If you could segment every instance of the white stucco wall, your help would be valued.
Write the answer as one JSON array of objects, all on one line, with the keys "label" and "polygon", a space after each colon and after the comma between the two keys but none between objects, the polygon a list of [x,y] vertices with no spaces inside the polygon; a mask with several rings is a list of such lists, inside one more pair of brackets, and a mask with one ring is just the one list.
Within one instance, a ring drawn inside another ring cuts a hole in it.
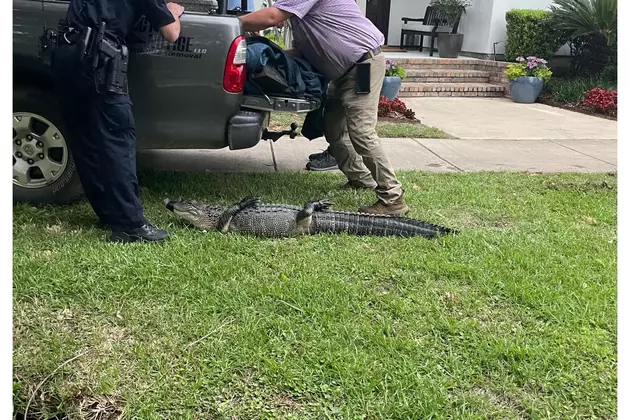
[{"label": "white stucco wall", "polygon": [[356,0],[358,5],[359,5],[360,9],[362,10],[365,15],[366,11],[366,0]]},{"label": "white stucco wall", "polygon": [[486,54],[488,52],[489,34],[491,29],[490,26],[492,18],[493,6],[494,0],[474,0],[471,6],[465,13],[460,22],[458,32],[464,34],[464,41],[462,47],[462,51]]},{"label": "white stucco wall", "polygon": [[[400,33],[402,26],[402,17],[418,18],[422,18],[424,15],[426,7],[430,4],[430,0],[391,0],[390,17],[388,39],[388,44],[392,46],[398,46],[400,43]],[[425,45],[428,46],[429,44],[425,37]]]}]

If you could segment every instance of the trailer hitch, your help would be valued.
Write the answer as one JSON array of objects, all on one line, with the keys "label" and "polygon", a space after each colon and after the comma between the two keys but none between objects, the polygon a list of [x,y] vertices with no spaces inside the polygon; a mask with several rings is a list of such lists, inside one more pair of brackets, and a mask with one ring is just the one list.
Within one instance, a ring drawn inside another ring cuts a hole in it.
[{"label": "trailer hitch", "polygon": [[264,140],[271,140],[275,142],[280,138],[288,134],[292,140],[298,135],[297,130],[298,126],[294,121],[290,126],[291,130],[285,130],[276,132],[267,130],[266,127],[263,131],[261,139]]}]

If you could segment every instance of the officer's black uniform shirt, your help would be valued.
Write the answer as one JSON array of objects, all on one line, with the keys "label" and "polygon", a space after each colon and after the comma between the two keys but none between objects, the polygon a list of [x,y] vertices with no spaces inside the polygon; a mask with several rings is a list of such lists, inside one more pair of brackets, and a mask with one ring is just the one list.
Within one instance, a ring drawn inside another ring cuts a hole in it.
[{"label": "officer's black uniform shirt", "polygon": [[136,22],[143,14],[152,26],[156,30],[175,21],[174,17],[168,9],[164,0],[71,0],[66,19],[71,26],[77,26],[82,29],[87,26],[98,29],[103,20],[106,24],[106,32],[115,37],[123,45],[127,36]]}]

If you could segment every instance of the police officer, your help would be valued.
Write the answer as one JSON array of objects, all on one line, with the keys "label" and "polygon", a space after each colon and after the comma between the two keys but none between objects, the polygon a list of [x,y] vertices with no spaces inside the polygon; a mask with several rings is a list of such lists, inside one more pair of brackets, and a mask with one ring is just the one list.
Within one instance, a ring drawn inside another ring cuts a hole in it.
[{"label": "police officer", "polygon": [[[54,50],[52,62],[54,83],[69,131],[68,144],[73,156],[85,195],[101,222],[112,229],[112,240],[116,242],[129,242],[140,241],[159,242],[168,238],[168,232],[157,228],[145,219],[139,192],[136,170],[136,148],[135,125],[124,69],[127,58],[126,39],[134,24],[144,15],[153,28],[159,29],[160,34],[170,42],[176,41],[180,32],[180,17],[184,10],[182,6],[162,0],[70,0],[65,25],[60,29],[58,47]],[[107,64],[117,62],[117,67]]]}]

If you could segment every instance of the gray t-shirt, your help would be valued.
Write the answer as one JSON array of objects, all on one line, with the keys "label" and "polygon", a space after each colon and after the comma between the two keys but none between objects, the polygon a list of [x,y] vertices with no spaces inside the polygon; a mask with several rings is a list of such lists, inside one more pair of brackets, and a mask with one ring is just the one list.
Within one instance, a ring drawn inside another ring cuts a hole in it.
[{"label": "gray t-shirt", "polygon": [[340,77],[367,52],[384,44],[384,35],[363,14],[355,0],[277,0],[273,5],[279,9],[295,15],[291,20],[295,48],[319,71],[332,80],[336,80]]}]

